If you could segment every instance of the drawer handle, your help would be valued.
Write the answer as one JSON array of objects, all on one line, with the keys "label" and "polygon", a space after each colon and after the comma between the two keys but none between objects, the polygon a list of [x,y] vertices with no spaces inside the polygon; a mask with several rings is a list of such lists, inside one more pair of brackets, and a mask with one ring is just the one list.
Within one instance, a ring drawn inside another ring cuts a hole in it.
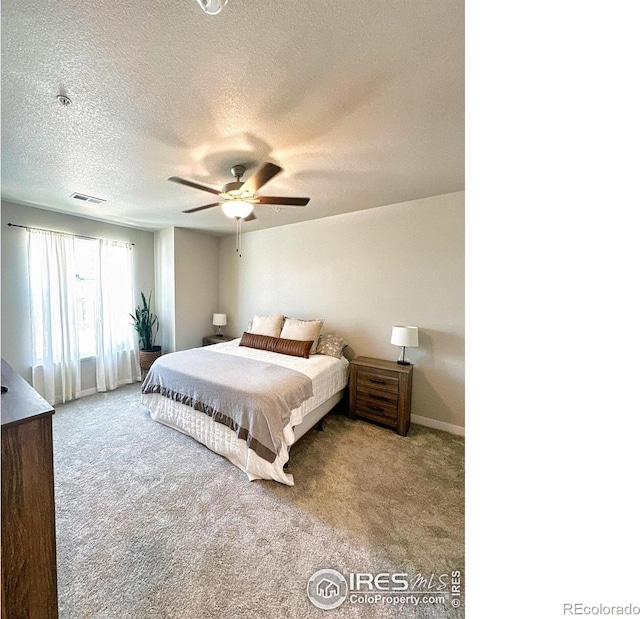
[{"label": "drawer handle", "polygon": [[389,398],[371,393],[367,394],[370,398],[379,400],[386,401],[386,402],[391,401]]},{"label": "drawer handle", "polygon": [[371,410],[379,412],[384,412],[384,408],[378,406],[368,405],[368,408]]},{"label": "drawer handle", "polygon": [[370,378],[369,381],[376,384],[386,384],[386,381],[382,379],[380,379]]}]

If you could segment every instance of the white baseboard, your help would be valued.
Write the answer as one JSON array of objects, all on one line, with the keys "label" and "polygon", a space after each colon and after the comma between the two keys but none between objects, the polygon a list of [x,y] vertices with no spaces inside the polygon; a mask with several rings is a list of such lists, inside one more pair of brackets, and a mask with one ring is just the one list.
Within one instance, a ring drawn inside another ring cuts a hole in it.
[{"label": "white baseboard", "polygon": [[[81,391],[79,395],[80,398],[98,393],[97,387],[86,389]],[[142,381],[135,379],[132,381],[126,380],[122,380],[118,382],[118,387]],[[110,390],[105,391],[109,392]]]},{"label": "white baseboard", "polygon": [[411,415],[411,422],[420,425],[448,432],[455,435],[465,436],[465,427],[455,425],[416,415]]}]

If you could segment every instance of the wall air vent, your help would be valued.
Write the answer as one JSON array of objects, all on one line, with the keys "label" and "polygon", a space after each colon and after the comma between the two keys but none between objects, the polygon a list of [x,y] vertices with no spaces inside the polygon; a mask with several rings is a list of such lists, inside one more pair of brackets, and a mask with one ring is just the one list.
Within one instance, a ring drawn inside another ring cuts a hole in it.
[{"label": "wall air vent", "polygon": [[102,204],[107,201],[104,199],[94,197],[79,193],[75,192],[70,195],[70,197],[87,203],[94,204]]}]

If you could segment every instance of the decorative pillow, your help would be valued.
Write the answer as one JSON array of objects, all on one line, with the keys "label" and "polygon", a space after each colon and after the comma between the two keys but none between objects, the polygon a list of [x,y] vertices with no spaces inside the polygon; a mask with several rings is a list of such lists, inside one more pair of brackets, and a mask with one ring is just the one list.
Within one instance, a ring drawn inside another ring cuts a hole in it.
[{"label": "decorative pillow", "polygon": [[282,315],[267,316],[255,315],[252,321],[251,333],[273,337],[280,337],[281,331],[285,317]]},{"label": "decorative pillow", "polygon": [[238,346],[244,346],[297,357],[309,358],[310,351],[313,341],[310,340],[306,341],[286,339],[244,332],[240,342]]},{"label": "decorative pillow", "polygon": [[331,356],[338,358],[342,358],[342,353],[347,344],[343,338],[339,336],[331,334],[321,334],[319,337],[316,353]]},{"label": "decorative pillow", "polygon": [[324,322],[324,319],[312,320],[300,320],[292,318],[286,318],[284,324],[280,333],[280,337],[296,340],[304,340],[302,341],[313,340],[313,345],[309,354],[315,354],[317,346],[319,334]]}]

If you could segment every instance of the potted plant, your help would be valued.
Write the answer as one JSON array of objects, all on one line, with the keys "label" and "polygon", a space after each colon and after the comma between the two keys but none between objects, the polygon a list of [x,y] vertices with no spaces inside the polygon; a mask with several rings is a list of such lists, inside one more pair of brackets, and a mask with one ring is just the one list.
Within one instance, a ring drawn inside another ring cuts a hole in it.
[{"label": "potted plant", "polygon": [[157,317],[150,310],[151,292],[148,301],[143,292],[141,292],[142,304],[136,307],[135,315],[129,314],[134,321],[133,325],[138,335],[140,351],[139,353],[141,369],[146,373],[154,362],[161,354],[161,346],[154,346],[154,340],[158,330],[158,322]]}]

